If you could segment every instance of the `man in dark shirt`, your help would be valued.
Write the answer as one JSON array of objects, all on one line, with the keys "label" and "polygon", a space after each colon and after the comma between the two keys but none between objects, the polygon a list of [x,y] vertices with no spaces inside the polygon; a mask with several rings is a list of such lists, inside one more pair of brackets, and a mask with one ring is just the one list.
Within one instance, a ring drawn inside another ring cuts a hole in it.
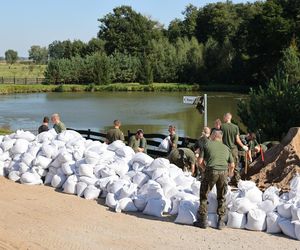
[{"label": "man in dark shirt", "polygon": [[117,140],[125,141],[123,140],[125,140],[123,132],[120,130],[121,124],[122,123],[118,120],[114,120],[113,125],[114,123],[114,128],[110,129],[107,133],[106,138],[106,143],[109,144]]},{"label": "man in dark shirt", "polygon": [[38,134],[49,130],[49,126],[48,128],[49,122],[49,117],[45,116],[43,119],[43,123],[42,124],[38,129]]}]

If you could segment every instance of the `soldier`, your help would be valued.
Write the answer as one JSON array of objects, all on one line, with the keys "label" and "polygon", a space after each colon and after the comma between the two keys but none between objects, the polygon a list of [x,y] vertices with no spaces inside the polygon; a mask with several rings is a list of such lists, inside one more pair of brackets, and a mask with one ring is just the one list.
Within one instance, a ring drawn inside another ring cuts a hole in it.
[{"label": "soldier", "polygon": [[106,139],[106,143],[109,144],[117,140],[125,141],[123,140],[125,140],[123,132],[120,130],[121,122],[118,120],[114,120],[113,124],[114,126],[114,128],[112,128],[107,132]]},{"label": "soldier", "polygon": [[43,118],[43,122],[41,126],[39,126],[38,130],[38,134],[39,134],[41,133],[49,130],[49,118],[50,117],[46,116]]},{"label": "soldier", "polygon": [[138,129],[135,135],[132,135],[129,140],[129,146],[133,148],[133,149],[136,153],[139,152],[147,153],[147,142],[143,135],[144,135],[144,133],[142,129]]},{"label": "soldier", "polygon": [[190,171],[193,176],[196,174],[195,168],[196,158],[194,153],[191,149],[187,148],[176,148],[172,150],[169,155],[168,158],[170,162],[176,165],[184,171]]},{"label": "soldier", "polygon": [[229,176],[233,175],[234,163],[233,158],[229,148],[222,143],[222,135],[223,135],[221,130],[214,130],[212,133],[211,138],[204,147],[199,156],[198,161],[199,165],[205,170],[203,181],[201,182],[200,193],[200,204],[197,216],[197,220],[194,225],[201,228],[207,228],[207,198],[208,194],[216,183],[217,195],[218,206],[217,213],[219,217],[217,227],[220,229],[224,228],[225,224],[224,220],[225,212],[225,195],[227,191],[227,183],[228,169],[229,171]]},{"label": "soldier", "polygon": [[51,122],[54,124],[53,127],[55,129],[56,133],[60,133],[66,130],[66,128],[63,122],[61,122],[59,114],[55,113],[56,114],[52,114],[51,118]]},{"label": "soldier", "polygon": [[238,147],[236,146],[240,146],[244,151],[248,151],[248,147],[244,145],[243,144],[240,139],[239,130],[238,126],[232,123],[231,122],[232,116],[230,113],[226,113],[223,118],[224,118],[224,122],[221,127],[221,129],[223,133],[223,143],[227,146],[228,146],[231,151],[232,155],[233,156],[235,165],[234,174],[231,180],[231,185],[237,186],[237,184],[240,179],[240,174],[238,168],[238,161],[239,163],[238,154]]},{"label": "soldier", "polygon": [[178,135],[176,133],[176,127],[173,125],[169,125],[169,126],[168,130],[170,139],[169,144],[170,144],[169,148],[169,152],[168,150],[169,154],[173,149],[177,148],[178,140]]}]

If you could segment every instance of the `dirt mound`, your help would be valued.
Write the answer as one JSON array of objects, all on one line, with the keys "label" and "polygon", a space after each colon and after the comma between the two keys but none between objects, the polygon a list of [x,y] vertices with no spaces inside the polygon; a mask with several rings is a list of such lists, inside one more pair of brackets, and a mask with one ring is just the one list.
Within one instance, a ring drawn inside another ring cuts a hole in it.
[{"label": "dirt mound", "polygon": [[296,173],[300,173],[300,127],[291,128],[285,138],[277,145],[265,152],[264,157],[264,161],[262,161],[261,156],[257,159],[249,166],[247,176],[242,172],[242,178],[254,181],[260,189],[264,189],[271,185],[275,185],[285,191],[289,190],[289,184],[291,180],[296,174]]}]

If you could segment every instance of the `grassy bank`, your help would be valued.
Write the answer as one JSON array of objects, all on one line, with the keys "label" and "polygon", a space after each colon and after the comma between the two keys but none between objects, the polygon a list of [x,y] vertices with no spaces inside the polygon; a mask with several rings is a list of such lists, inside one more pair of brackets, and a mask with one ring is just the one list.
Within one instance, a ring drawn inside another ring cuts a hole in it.
[{"label": "grassy bank", "polygon": [[11,65],[9,64],[4,63],[0,63],[0,77],[4,77],[11,78],[15,77],[18,78],[43,78],[46,65],[25,64],[17,63]]},{"label": "grassy bank", "polygon": [[184,92],[193,91],[218,91],[233,92],[237,92],[248,93],[249,87],[230,85],[222,86],[224,85],[190,85],[186,84],[166,83],[155,83],[147,85],[143,85],[138,83],[114,83],[116,84],[100,85],[93,85],[95,84],[85,85],[68,84],[60,85],[34,84],[19,85],[17,84],[0,84],[0,94],[27,93],[54,92],[85,92],[116,91],[138,91],[155,92],[164,91],[168,92],[173,91],[173,92],[180,91]]}]

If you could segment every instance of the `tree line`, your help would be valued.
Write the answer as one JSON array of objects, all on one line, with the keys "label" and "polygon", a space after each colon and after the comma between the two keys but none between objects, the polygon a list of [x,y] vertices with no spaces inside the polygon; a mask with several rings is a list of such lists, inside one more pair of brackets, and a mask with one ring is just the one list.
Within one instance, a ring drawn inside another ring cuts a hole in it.
[{"label": "tree line", "polygon": [[299,49],[300,29],[300,1],[294,0],[269,0],[243,4],[234,4],[229,1],[222,3],[212,3],[199,8],[189,4],[182,13],[183,19],[174,19],[166,29],[158,22],[137,12],[127,5],[114,8],[112,12],[98,19],[99,23],[99,31],[96,38],[92,38],[89,42],[85,43],[79,40],[54,41],[48,47],[32,46],[29,52],[29,58],[38,63],[48,63],[46,74],[47,79],[52,83],[86,83],[91,82],[98,84],[113,82],[140,82],[144,83],[157,82],[202,83],[243,84],[256,86],[270,80],[275,73],[278,62],[282,58],[284,49],[288,48],[292,40],[296,42]]}]

